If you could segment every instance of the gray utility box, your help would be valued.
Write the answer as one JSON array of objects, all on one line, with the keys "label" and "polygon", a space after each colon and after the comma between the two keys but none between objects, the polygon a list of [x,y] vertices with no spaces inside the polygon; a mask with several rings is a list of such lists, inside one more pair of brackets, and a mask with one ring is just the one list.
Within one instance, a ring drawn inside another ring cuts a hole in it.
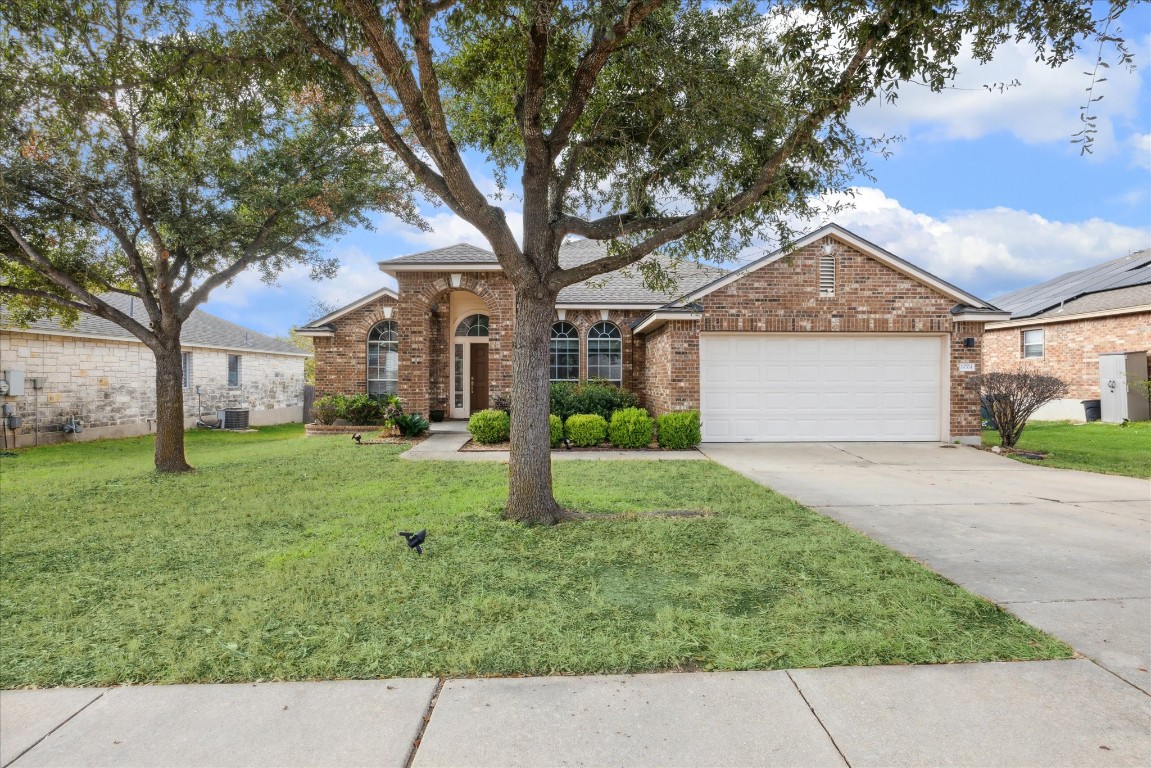
[{"label": "gray utility box", "polygon": [[1148,379],[1147,351],[1137,351],[1122,353],[1099,354],[1101,406],[1101,417],[1103,422],[1112,423],[1120,423],[1125,420],[1136,421],[1149,420],[1149,403],[1146,391],[1136,386],[1134,382]]}]

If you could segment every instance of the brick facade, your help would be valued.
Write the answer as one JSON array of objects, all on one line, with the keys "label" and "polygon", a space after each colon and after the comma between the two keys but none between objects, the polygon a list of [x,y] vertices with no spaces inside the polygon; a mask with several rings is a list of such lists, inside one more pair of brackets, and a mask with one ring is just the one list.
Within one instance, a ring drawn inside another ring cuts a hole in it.
[{"label": "brick facade", "polygon": [[[980,323],[955,323],[951,311],[955,300],[836,240],[835,295],[821,298],[817,282],[822,240],[756,270],[700,299],[701,321],[671,321],[645,335],[632,334],[631,323],[647,315],[647,310],[610,311],[609,319],[622,331],[624,360],[623,385],[639,393],[642,403],[654,413],[700,408],[699,334],[713,332],[783,333],[916,334],[947,339],[950,357],[944,386],[949,388],[952,437],[976,437],[980,434],[978,397],[964,385],[979,370],[983,332]],[[409,411],[426,413],[430,407],[446,407],[451,393],[450,365],[451,341],[450,295],[454,290],[467,291],[483,300],[489,319],[490,398],[507,391],[511,380],[511,336],[514,319],[514,289],[499,272],[463,272],[460,287],[452,289],[448,272],[398,272],[399,288],[393,318],[398,321],[400,342],[399,394]],[[336,336],[316,340],[317,395],[366,391],[366,334],[392,299],[383,298],[335,320]],[[581,379],[587,379],[587,332],[600,318],[599,309],[565,310],[565,320],[576,326],[580,335]],[[958,372],[959,363],[974,363],[976,372]],[[966,338],[974,339],[974,347],[965,346]]]},{"label": "brick facade", "polygon": [[[155,418],[155,355],[142,343],[49,334],[4,331],[0,333],[0,368],[25,372],[25,395],[0,399],[11,404],[24,421],[18,436],[19,445],[58,440],[64,436],[63,425],[71,416],[81,420],[85,428],[79,439],[131,436],[153,431]],[[304,357],[185,346],[191,354],[190,386],[183,391],[186,426],[194,426],[197,414],[196,386],[201,388],[199,400],[206,414],[225,407],[250,409],[250,423],[254,425],[303,421]],[[241,356],[240,387],[227,387],[228,354]],[[31,377],[43,377],[46,385],[38,392],[32,390]]]},{"label": "brick facade", "polygon": [[[1069,321],[1014,325],[1007,327],[988,327],[984,336],[983,362],[987,371],[1009,371],[1021,368],[1059,377],[1068,383],[1070,390],[1067,400],[1099,399],[1099,357],[1100,353],[1147,351],[1151,360],[1151,311],[1091,318]],[[1023,358],[1022,331],[1040,328],[1044,330],[1044,355],[1040,358]]]}]

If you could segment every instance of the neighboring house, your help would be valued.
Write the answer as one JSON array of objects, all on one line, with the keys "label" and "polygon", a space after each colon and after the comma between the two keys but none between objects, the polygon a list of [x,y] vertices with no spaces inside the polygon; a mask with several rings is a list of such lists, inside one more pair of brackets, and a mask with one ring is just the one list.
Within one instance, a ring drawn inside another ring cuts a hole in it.
[{"label": "neighboring house", "polygon": [[[679,266],[676,297],[645,290],[637,270],[623,271],[562,290],[557,302],[549,368],[552,381],[606,379],[636,391],[651,412],[700,409],[704,441],[889,440],[980,440],[978,398],[963,385],[978,370],[984,322],[1006,319],[1008,314],[837,226],[829,225],[800,239],[792,250],[773,253],[731,272],[690,263]],[[510,388],[514,293],[493,253],[468,245],[459,245],[381,262],[380,269],[398,280],[398,290],[381,289],[298,330],[315,341],[316,393],[397,392],[408,411],[445,410],[449,418],[465,418]],[[565,266],[603,256],[605,244],[586,240],[564,244],[559,257]]]},{"label": "neighboring house", "polygon": [[1151,248],[1010,293],[996,299],[995,304],[1012,313],[1009,321],[989,324],[986,329],[983,362],[988,371],[1010,371],[1021,367],[1062,378],[1071,386],[1068,397],[1043,407],[1033,418],[1084,420],[1083,400],[1100,399],[1099,354],[1151,351]]},{"label": "neighboring house", "polygon": [[[0,371],[22,374],[24,395],[0,397],[23,420],[17,436],[20,445],[58,440],[65,436],[64,425],[71,419],[80,419],[84,428],[78,439],[131,436],[155,430],[155,358],[145,345],[120,326],[83,312],[77,326],[67,329],[54,319],[39,320],[26,329],[10,325],[0,313]],[[184,364],[184,405],[187,427],[196,424],[198,401],[206,414],[214,415],[217,408],[248,408],[252,425],[303,421],[304,362],[309,354],[298,348],[196,309],[183,326],[182,337]],[[102,298],[146,325],[149,321],[141,302],[122,294],[105,294]],[[42,379],[42,387],[34,388],[33,379]]]}]

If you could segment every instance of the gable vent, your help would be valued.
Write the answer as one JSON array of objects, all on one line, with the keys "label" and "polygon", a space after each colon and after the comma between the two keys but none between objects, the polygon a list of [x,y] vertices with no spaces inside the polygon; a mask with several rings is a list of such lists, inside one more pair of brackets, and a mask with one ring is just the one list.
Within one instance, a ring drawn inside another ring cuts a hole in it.
[{"label": "gable vent", "polygon": [[835,294],[835,267],[834,254],[826,253],[820,255],[819,262],[819,297],[833,297]]}]

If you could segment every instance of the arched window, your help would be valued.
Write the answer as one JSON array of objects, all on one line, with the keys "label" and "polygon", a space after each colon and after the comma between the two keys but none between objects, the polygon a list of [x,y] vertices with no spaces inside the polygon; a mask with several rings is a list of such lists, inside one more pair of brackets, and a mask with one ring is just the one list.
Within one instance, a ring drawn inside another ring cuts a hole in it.
[{"label": "arched window", "polygon": [[589,379],[604,379],[618,385],[622,384],[622,336],[618,326],[606,321],[595,324],[588,332],[587,349],[587,374]]},{"label": "arched window", "polygon": [[455,334],[456,337],[485,337],[490,334],[488,328],[489,320],[488,316],[481,314],[473,314],[461,320],[457,326]]},{"label": "arched window", "polygon": [[367,339],[367,393],[372,394],[396,394],[398,384],[398,324],[389,320],[378,323],[369,331]]},{"label": "arched window", "polygon": [[550,378],[551,382],[566,381],[579,381],[579,338],[577,329],[572,324],[561,321],[553,324],[551,332],[550,351]]}]

